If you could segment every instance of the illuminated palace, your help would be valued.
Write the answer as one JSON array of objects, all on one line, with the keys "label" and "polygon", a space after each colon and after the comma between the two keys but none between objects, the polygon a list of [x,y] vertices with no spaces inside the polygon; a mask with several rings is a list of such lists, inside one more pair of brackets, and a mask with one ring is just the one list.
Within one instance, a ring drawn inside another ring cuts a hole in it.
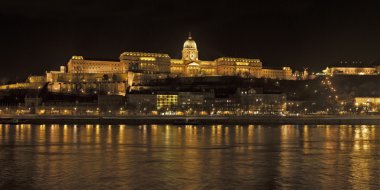
[{"label": "illuminated palace", "polygon": [[125,52],[120,55],[120,61],[115,62],[93,61],[83,60],[83,57],[79,56],[75,56],[69,61],[68,68],[68,73],[126,73],[129,71],[136,73],[147,74],[169,74],[172,76],[188,77],[195,76],[237,76],[263,78],[282,79],[292,79],[292,70],[288,67],[284,67],[280,69],[266,69],[262,67],[262,62],[258,59],[235,58],[227,57],[222,57],[212,61],[205,61],[199,60],[197,45],[190,35],[183,45],[182,55],[182,59],[173,59],[167,54],[135,52]]},{"label": "illuminated palace", "polygon": [[81,56],[73,56],[68,62],[67,67],[61,66],[60,71],[48,71],[45,76],[31,76],[26,83],[20,83],[11,85],[1,86],[0,89],[21,88],[40,88],[47,83],[49,91],[64,93],[89,93],[106,92],[106,94],[115,94],[124,95],[127,89],[133,85],[143,85],[153,79],[160,79],[170,77],[188,77],[211,76],[235,76],[257,78],[266,78],[284,80],[293,80],[292,71],[290,67],[284,67],[276,69],[270,68],[263,68],[262,63],[259,59],[255,59],[224,57],[218,58],[213,61],[204,61],[199,59],[197,45],[190,35],[183,46],[181,59],[172,59],[168,54],[135,52],[125,52],[120,55],[119,60],[112,61],[106,60],[89,60],[85,59]]}]

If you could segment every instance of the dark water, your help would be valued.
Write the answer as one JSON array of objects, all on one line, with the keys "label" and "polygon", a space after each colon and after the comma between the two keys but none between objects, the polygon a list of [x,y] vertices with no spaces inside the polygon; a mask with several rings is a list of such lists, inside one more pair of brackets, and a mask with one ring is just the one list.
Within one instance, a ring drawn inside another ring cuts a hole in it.
[{"label": "dark water", "polygon": [[162,125],[142,126],[103,126],[95,125],[79,126],[69,125],[65,126],[51,125],[0,125],[0,189],[323,189],[380,189],[380,126],[168,126]]}]

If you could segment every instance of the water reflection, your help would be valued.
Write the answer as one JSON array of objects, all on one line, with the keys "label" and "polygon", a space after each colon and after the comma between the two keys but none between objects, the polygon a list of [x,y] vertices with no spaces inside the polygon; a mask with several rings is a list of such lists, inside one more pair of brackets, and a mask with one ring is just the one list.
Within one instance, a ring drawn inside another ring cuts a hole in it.
[{"label": "water reflection", "polygon": [[288,189],[306,188],[317,189],[326,188],[343,189],[360,189],[379,188],[379,153],[380,145],[379,126],[351,126],[347,125],[337,126],[293,126],[287,125],[279,126],[241,125],[229,126],[216,125],[208,126],[199,126],[145,125],[133,126],[121,125],[117,126],[89,125],[0,125],[0,190],[13,187],[26,188],[49,189],[59,187],[65,189],[121,188],[136,189],[153,188],[157,189],[260,188],[271,189],[275,188]]}]

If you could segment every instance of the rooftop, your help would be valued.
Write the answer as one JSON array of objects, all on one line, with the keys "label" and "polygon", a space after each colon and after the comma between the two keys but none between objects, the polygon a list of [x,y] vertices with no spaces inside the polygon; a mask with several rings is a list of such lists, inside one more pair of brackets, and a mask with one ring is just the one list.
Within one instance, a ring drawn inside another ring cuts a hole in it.
[{"label": "rooftop", "polygon": [[336,63],[330,66],[333,67],[349,67],[364,68],[368,68],[373,67],[372,65],[367,63],[363,63],[362,61],[341,61],[337,63]]}]

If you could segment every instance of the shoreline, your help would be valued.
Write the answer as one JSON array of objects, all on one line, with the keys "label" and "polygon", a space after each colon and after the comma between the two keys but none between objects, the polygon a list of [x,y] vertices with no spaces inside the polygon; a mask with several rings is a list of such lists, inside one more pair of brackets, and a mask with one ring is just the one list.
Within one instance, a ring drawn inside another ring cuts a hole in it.
[{"label": "shoreline", "polygon": [[211,124],[242,125],[248,125],[252,124],[259,125],[380,125],[380,116],[362,116],[356,115],[344,116],[336,115],[316,116],[312,115],[294,117],[296,116],[108,116],[103,116],[99,117],[91,116],[37,116],[31,115],[27,116],[0,116],[0,124],[102,124],[107,125],[128,124],[132,125],[149,124],[161,124],[184,125],[207,125]]}]

